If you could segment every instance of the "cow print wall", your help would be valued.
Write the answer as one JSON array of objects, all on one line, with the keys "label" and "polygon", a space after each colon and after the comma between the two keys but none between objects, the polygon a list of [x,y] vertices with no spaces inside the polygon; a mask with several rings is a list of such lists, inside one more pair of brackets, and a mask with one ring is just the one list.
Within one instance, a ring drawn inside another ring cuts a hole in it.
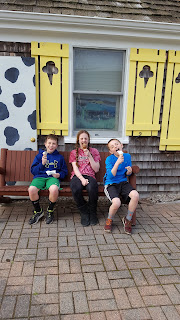
[{"label": "cow print wall", "polygon": [[[35,75],[35,59],[30,57],[6,57],[0,57],[0,148],[7,148],[13,150],[37,150],[36,116]],[[35,142],[31,142],[31,138],[35,138]]]}]

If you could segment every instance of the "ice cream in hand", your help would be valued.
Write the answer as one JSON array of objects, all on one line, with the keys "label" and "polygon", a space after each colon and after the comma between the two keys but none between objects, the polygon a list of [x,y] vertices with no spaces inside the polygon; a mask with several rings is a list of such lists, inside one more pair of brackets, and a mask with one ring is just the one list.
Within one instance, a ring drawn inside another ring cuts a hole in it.
[{"label": "ice cream in hand", "polygon": [[85,150],[87,149],[87,144],[83,144],[82,146],[84,151]]},{"label": "ice cream in hand", "polygon": [[119,155],[123,155],[123,151],[119,150],[117,150],[117,152]]}]

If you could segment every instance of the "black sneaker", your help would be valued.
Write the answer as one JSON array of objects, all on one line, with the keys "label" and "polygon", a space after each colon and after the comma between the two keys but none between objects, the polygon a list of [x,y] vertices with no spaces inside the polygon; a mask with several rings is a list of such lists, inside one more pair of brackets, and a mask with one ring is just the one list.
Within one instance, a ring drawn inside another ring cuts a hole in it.
[{"label": "black sneaker", "polygon": [[38,212],[34,211],[34,213],[32,217],[30,218],[29,223],[30,225],[35,224],[44,216],[44,213],[42,207],[40,212]]},{"label": "black sneaker", "polygon": [[47,209],[46,222],[46,224],[50,224],[53,223],[54,217],[54,210],[51,210]]}]

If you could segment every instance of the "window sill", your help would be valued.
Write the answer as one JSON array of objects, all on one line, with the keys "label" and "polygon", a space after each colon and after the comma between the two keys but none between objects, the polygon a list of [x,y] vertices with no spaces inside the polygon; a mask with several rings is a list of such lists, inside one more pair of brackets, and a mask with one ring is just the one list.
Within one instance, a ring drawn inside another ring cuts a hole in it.
[{"label": "window sill", "polygon": [[[109,139],[110,140],[111,138],[108,139],[107,137],[105,138],[97,138],[97,137],[95,138],[91,137],[90,142],[91,140],[91,144],[104,144],[106,145]],[[67,143],[76,143],[76,137],[64,137],[64,141],[65,145]],[[122,142],[120,143],[127,144],[129,143],[129,137],[123,137],[125,138],[119,137],[115,137],[116,140],[116,138]]]}]

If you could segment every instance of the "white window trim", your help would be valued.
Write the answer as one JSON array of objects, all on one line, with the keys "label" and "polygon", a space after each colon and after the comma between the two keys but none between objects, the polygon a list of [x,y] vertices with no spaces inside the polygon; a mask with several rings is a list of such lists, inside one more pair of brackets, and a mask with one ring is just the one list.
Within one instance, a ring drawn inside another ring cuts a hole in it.
[{"label": "white window trim", "polygon": [[[124,62],[123,83],[123,89],[122,87],[123,95],[123,103],[122,107],[123,109],[122,132],[124,132],[124,136],[113,136],[114,138],[118,138],[122,143],[127,144],[129,143],[129,137],[125,135],[126,118],[127,112],[127,98],[128,90],[129,68],[129,58],[130,50],[126,48],[108,47],[91,47],[93,46],[87,47],[88,46],[79,45],[78,48],[95,49],[120,50],[125,52]],[[73,74],[74,70],[73,63],[73,50],[78,46],[71,46],[70,44],[69,49],[69,108],[69,135],[64,137],[64,142],[67,143],[75,143],[76,141],[76,136],[73,135],[73,106],[74,102],[73,91]],[[95,137],[91,136],[91,142],[91,143],[102,144],[106,144],[109,138],[105,137]],[[112,134],[111,134],[109,139],[112,138]],[[110,130],[109,133],[111,132]],[[90,134],[91,135],[91,131]]]}]

